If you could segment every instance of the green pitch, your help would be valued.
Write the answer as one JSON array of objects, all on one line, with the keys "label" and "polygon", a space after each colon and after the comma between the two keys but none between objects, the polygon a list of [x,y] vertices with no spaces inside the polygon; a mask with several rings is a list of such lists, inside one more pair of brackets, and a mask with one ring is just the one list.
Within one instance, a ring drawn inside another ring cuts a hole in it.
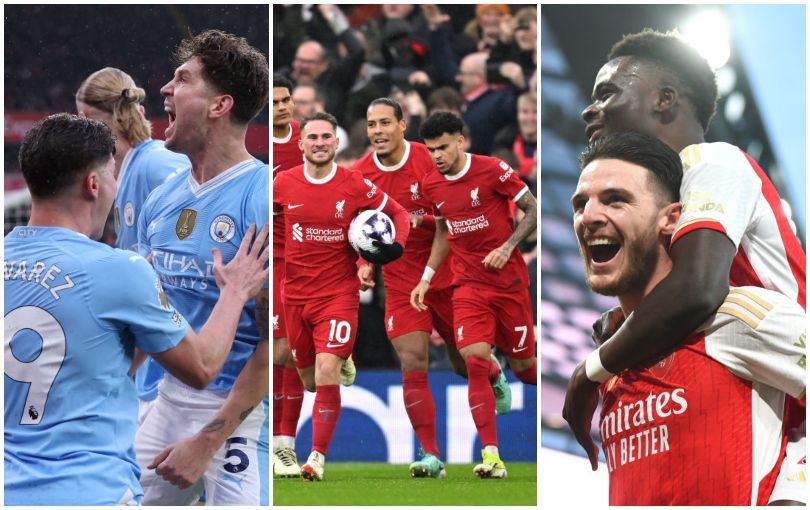
[{"label": "green pitch", "polygon": [[446,465],[447,479],[415,479],[410,477],[407,465],[393,465],[381,463],[327,463],[324,482],[305,482],[300,479],[273,479],[273,505],[341,506],[386,505],[406,506],[415,505],[441,506],[462,505],[510,505],[537,506],[536,463],[507,462],[508,477],[500,480],[491,479],[485,480],[476,478],[472,471],[474,464]]}]

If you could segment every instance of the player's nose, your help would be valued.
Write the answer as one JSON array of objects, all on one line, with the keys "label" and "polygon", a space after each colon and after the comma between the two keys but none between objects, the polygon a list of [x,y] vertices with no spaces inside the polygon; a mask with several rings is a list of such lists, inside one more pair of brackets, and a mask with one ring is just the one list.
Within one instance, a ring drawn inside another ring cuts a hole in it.
[{"label": "player's nose", "polygon": [[592,103],[586,107],[581,113],[581,117],[586,124],[588,124],[597,119],[601,113],[601,110],[597,107],[595,103]]},{"label": "player's nose", "polygon": [[580,220],[585,227],[590,228],[597,227],[606,223],[605,209],[599,200],[588,200],[585,204],[579,217]]},{"label": "player's nose", "polygon": [[172,85],[172,81],[171,81],[167,83],[160,89],[160,94],[163,96],[167,96],[171,95],[173,89]]}]

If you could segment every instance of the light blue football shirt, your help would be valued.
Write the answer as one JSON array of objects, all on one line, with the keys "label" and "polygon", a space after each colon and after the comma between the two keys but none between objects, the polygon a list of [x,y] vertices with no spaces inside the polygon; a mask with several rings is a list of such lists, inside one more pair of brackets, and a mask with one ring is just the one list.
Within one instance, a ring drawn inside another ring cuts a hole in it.
[{"label": "light blue football shirt", "polygon": [[138,252],[138,240],[137,222],[142,206],[151,191],[168,180],[191,166],[187,156],[165,149],[163,141],[149,139],[131,148],[122,163],[117,182],[117,191],[114,204],[114,215],[116,236],[116,247]]},{"label": "light blue football shirt", "polygon": [[[138,224],[140,253],[145,256],[152,252],[152,263],[171,302],[189,322],[195,331],[199,331],[207,320],[219,296],[212,270],[213,264],[212,248],[218,248],[222,254],[224,263],[228,263],[236,253],[249,226],[255,223],[259,228],[269,221],[269,167],[259,160],[251,159],[233,166],[216,177],[200,185],[194,179],[189,169],[154,190],[145,203]],[[255,299],[250,299],[243,309],[232,348],[223,367],[208,389],[228,391],[258,343],[259,334],[255,319]]]},{"label": "light blue football shirt", "polygon": [[135,346],[146,352],[162,352],[179,344],[189,325],[164,296],[156,273],[140,255],[101,244],[71,230],[55,227],[17,227],[5,237],[4,270],[4,396],[4,476],[6,505],[115,505],[129,490],[139,500],[142,493],[138,480],[140,474],[133,448],[138,409],[134,383],[127,374]]},{"label": "light blue football shirt", "polygon": [[[130,149],[122,163],[117,180],[117,191],[114,206],[114,220],[116,235],[116,247],[138,252],[137,220],[142,206],[150,192],[164,182],[191,166],[189,159],[185,155],[173,152],[165,148],[163,141],[148,139]],[[136,390],[140,399],[150,401],[157,397],[158,386],[164,375],[164,369],[149,356],[136,371]]]}]

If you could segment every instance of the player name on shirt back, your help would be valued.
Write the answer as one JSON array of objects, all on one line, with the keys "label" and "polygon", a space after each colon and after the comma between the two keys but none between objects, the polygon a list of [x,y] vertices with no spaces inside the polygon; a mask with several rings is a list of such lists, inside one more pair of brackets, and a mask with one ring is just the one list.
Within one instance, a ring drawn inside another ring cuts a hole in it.
[{"label": "player name on shirt back", "polygon": [[62,270],[59,266],[55,264],[48,266],[42,261],[38,261],[31,263],[26,260],[14,260],[8,261],[4,260],[4,281],[18,281],[35,284],[39,285],[50,293],[54,300],[60,300],[59,292],[75,287],[73,279],[67,274],[62,275]]}]

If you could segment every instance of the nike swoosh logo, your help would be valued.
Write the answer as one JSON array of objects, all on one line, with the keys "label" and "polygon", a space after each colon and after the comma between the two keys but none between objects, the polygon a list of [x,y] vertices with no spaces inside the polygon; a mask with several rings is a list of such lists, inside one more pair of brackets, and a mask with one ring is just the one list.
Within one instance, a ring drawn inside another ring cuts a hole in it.
[{"label": "nike swoosh logo", "polygon": [[293,400],[302,399],[303,397],[303,395],[299,395],[301,396],[287,396],[288,401],[289,400]]},{"label": "nike swoosh logo", "polygon": [[418,401],[405,406],[406,408],[406,409],[414,406],[422,402],[424,400],[420,400]]},{"label": "nike swoosh logo", "polygon": [[326,346],[328,348],[338,348],[344,346],[344,344],[335,344],[327,343]]},{"label": "nike swoosh logo", "polygon": [[445,201],[443,201],[437,204],[436,205],[437,209],[439,209],[444,205]]},{"label": "nike swoosh logo", "polygon": [[526,349],[529,346],[524,346],[524,347],[519,349],[515,348],[513,348],[512,352],[515,353],[520,352]]},{"label": "nike swoosh logo", "polygon": [[294,209],[302,206],[305,204],[298,204],[292,205],[294,204],[288,204],[288,209]]},{"label": "nike swoosh logo", "polygon": [[274,172],[280,168],[281,166],[282,165],[277,165],[273,167],[273,172]]},{"label": "nike swoosh logo", "polygon": [[471,411],[478,408],[479,407],[483,406],[484,404],[482,403],[480,404],[479,404],[470,408]]},{"label": "nike swoosh logo", "polygon": [[318,411],[319,414],[323,414],[332,413],[335,411],[331,409],[327,409],[319,408]]},{"label": "nike swoosh logo", "polygon": [[284,395],[274,395],[274,400],[282,400],[284,397]]}]

